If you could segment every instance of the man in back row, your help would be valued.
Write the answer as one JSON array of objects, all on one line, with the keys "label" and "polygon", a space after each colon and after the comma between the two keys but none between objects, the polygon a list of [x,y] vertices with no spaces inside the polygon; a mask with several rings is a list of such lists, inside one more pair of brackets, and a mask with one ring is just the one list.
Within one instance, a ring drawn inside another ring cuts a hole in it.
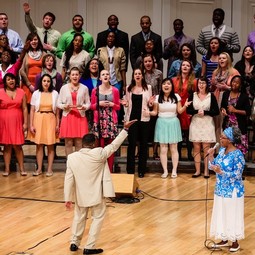
[{"label": "man in back row", "polygon": [[55,21],[55,16],[54,14],[50,12],[46,12],[43,17],[42,23],[43,27],[38,27],[34,24],[32,19],[30,15],[30,11],[31,9],[28,3],[23,3],[23,7],[25,14],[25,21],[28,28],[30,32],[36,33],[38,34],[43,45],[44,50],[51,53],[55,54],[57,47],[60,36],[61,38],[61,33],[58,31],[52,28],[52,26]]},{"label": "man in back row", "polygon": [[65,51],[70,44],[73,39],[75,33],[80,33],[84,39],[83,44],[83,49],[87,51],[91,57],[89,58],[93,58],[95,53],[95,49],[94,42],[92,35],[85,31],[83,28],[84,21],[82,16],[78,14],[76,14],[73,18],[72,20],[73,28],[68,31],[64,33],[63,33],[59,40],[57,49],[56,53],[57,57],[61,59],[64,51]]},{"label": "man in back row", "polygon": [[0,35],[4,33],[7,37],[9,42],[9,46],[11,50],[12,50],[16,53],[21,53],[21,52],[23,48],[23,44],[22,40],[20,36],[17,32],[13,30],[8,28],[8,17],[6,13],[0,13]]},{"label": "man in back row", "polygon": [[132,68],[135,69],[136,63],[138,57],[141,56],[141,53],[144,52],[145,42],[146,40],[150,39],[154,41],[154,48],[156,53],[155,56],[157,63],[162,57],[162,41],[161,36],[153,32],[150,28],[152,24],[151,21],[150,17],[145,15],[141,17],[140,21],[140,25],[142,29],[142,31],[136,34],[131,37],[130,52],[130,59]]},{"label": "man in back row", "polygon": [[129,45],[129,41],[128,34],[118,29],[119,21],[117,16],[115,15],[110,15],[108,18],[108,23],[107,21],[108,27],[108,29],[101,32],[97,34],[96,49],[96,53],[99,47],[105,47],[107,43],[107,36],[109,32],[110,31],[115,33],[115,39],[118,44],[118,46],[123,48],[125,52],[126,58],[126,72],[127,70],[128,63]]},{"label": "man in back row", "polygon": [[196,47],[197,51],[202,55],[206,55],[209,47],[209,42],[212,37],[216,37],[220,38],[225,45],[226,49],[231,56],[233,52],[234,53],[238,53],[240,50],[240,44],[239,40],[238,35],[232,28],[228,26],[223,23],[225,15],[225,14],[224,10],[220,8],[216,8],[213,12],[213,14],[212,18],[213,24],[207,26],[202,29],[198,37]]},{"label": "man in back row", "polygon": [[188,36],[183,33],[183,27],[184,29],[183,21],[180,19],[175,19],[173,23],[173,28],[175,33],[174,35],[169,37],[164,40],[163,55],[164,60],[168,60],[168,64],[167,71],[168,72],[173,61],[177,59],[179,56],[179,51],[181,47],[184,43],[189,43],[194,49],[195,51],[195,40],[192,38]]}]

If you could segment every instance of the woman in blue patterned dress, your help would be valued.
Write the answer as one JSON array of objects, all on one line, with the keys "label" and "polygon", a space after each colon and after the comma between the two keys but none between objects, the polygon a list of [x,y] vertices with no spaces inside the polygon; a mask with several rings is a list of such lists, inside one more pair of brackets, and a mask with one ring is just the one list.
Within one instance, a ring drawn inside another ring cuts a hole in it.
[{"label": "woman in blue patterned dress", "polygon": [[214,245],[215,248],[229,246],[228,241],[232,241],[232,245],[230,246],[229,251],[234,252],[239,250],[240,246],[237,240],[244,239],[244,185],[242,179],[242,174],[245,164],[245,160],[242,152],[234,146],[241,143],[241,132],[239,128],[233,127],[229,127],[225,129],[220,137],[220,143],[222,147],[220,148],[218,156],[214,159],[213,157],[214,149],[212,148],[208,150],[209,156],[209,168],[216,173],[216,182],[214,196],[214,202],[211,223],[210,235],[215,237],[215,239],[220,239],[222,240]]}]

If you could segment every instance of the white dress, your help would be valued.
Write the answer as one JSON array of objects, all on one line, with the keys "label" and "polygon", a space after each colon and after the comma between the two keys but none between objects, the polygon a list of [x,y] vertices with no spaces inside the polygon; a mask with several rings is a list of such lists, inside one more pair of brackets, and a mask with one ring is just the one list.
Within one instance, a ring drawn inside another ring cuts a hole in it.
[{"label": "white dress", "polygon": [[[189,132],[189,140],[193,142],[205,142],[212,143],[216,142],[215,129],[214,121],[212,116],[207,115],[201,116],[197,114],[196,114],[192,116]],[[197,93],[195,91],[193,98],[193,107],[196,111],[197,110],[201,109],[205,111],[209,111],[210,110],[211,102],[211,95],[209,92],[206,97],[202,100],[199,98]]]}]

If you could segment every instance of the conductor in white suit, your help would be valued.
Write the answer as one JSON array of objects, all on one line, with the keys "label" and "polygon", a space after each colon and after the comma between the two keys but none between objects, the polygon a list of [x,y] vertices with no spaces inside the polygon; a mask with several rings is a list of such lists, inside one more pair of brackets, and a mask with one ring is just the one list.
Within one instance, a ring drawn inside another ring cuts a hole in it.
[{"label": "conductor in white suit", "polygon": [[86,134],[82,140],[82,149],[69,155],[67,159],[67,168],[65,176],[64,189],[65,204],[67,209],[71,209],[73,200],[75,202],[74,215],[72,226],[72,232],[70,250],[74,251],[78,250],[85,228],[88,211],[91,207],[91,213],[92,223],[89,232],[87,242],[84,249],[83,254],[98,254],[103,252],[103,249],[96,249],[95,244],[98,238],[104,218],[106,210],[106,206],[105,197],[115,197],[115,194],[107,161],[107,158],[118,149],[128,135],[128,129],[135,121],[124,122],[124,128],[114,140],[112,143],[103,148],[99,147],[96,147],[96,137],[92,134]]}]

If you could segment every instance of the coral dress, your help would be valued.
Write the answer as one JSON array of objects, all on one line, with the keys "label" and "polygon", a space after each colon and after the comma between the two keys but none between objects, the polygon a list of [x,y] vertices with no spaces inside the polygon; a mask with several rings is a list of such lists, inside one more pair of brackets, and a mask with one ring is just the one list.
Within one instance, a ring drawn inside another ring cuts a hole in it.
[{"label": "coral dress", "polygon": [[[35,81],[36,75],[42,71],[42,56],[39,60],[35,60],[28,56],[28,65],[27,67],[28,71],[27,76],[30,82],[34,87],[35,85]],[[32,94],[28,87],[24,84],[22,84],[22,88],[25,92],[27,99],[27,103],[30,103],[32,95]]]},{"label": "coral dress", "polygon": [[22,101],[25,94],[23,90],[17,87],[16,91],[16,95],[14,99],[11,99],[7,94],[4,89],[0,89],[0,144],[20,145],[24,144],[23,119]]},{"label": "coral dress", "polygon": [[[75,108],[73,108],[68,114],[67,116],[62,116],[62,118],[60,128],[60,137],[63,138],[81,138],[86,134],[88,133],[88,124],[87,119],[84,115],[84,117],[81,116],[79,111]],[[77,92],[71,92],[72,99],[73,105],[76,105],[76,101]]]},{"label": "coral dress", "polygon": [[29,140],[37,144],[41,144],[50,145],[54,144],[59,141],[59,140],[56,134],[56,117],[53,111],[52,110],[52,94],[50,93],[41,93],[41,97],[39,111],[34,113],[34,118],[33,125],[36,130],[36,134],[30,134]]}]

